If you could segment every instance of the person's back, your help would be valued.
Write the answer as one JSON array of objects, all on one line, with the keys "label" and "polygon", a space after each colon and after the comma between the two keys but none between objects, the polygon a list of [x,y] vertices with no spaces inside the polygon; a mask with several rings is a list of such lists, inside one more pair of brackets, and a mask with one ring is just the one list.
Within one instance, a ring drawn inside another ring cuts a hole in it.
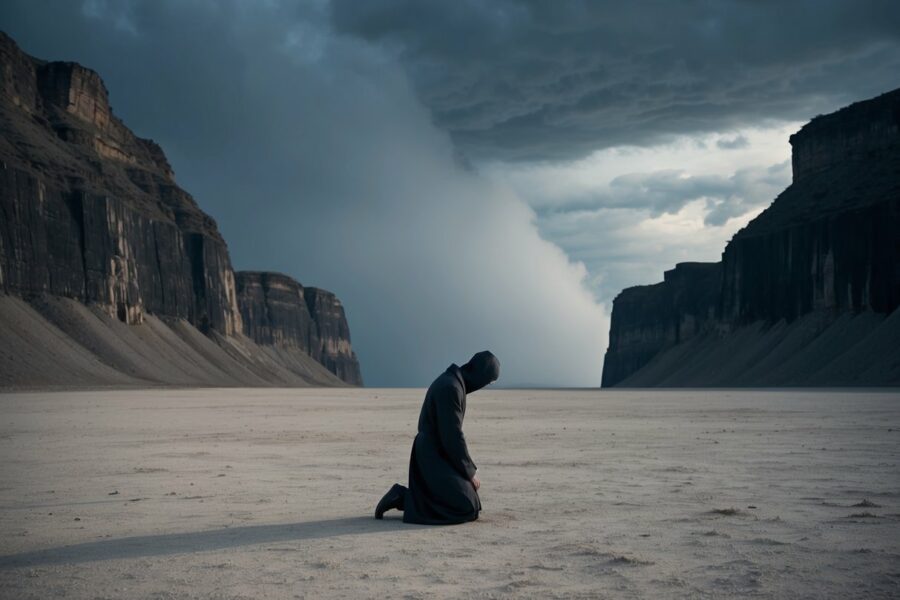
[{"label": "person's back", "polygon": [[452,365],[434,380],[426,391],[426,394],[421,408],[416,431],[420,433],[429,430],[434,430],[436,425],[435,416],[434,396],[443,392],[446,387],[452,387],[457,383],[457,378],[451,373]]},{"label": "person's back", "polygon": [[428,389],[420,413],[417,433],[412,447],[409,469],[409,488],[395,484],[382,499],[376,508],[375,516],[380,519],[387,509],[396,508],[404,512],[403,520],[410,523],[433,524],[452,524],[476,520],[482,505],[477,491],[480,484],[476,474],[477,469],[469,454],[462,428],[466,407],[466,394],[475,391],[497,379],[499,375],[499,361],[488,351],[478,353],[462,367],[453,364],[437,377]]}]

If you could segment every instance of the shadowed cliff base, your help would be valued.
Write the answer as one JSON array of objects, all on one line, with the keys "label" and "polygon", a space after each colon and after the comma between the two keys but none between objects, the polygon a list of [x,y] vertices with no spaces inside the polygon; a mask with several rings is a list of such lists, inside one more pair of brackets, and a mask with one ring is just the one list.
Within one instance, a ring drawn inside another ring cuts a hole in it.
[{"label": "shadowed cliff base", "polygon": [[900,89],[813,120],[792,136],[794,182],[727,244],[720,263],[682,263],[666,273],[662,283],[627,288],[613,302],[609,344],[604,363],[602,386],[900,386],[900,100]]},{"label": "shadowed cliff base", "polygon": [[886,317],[877,313],[845,314],[833,320],[824,315],[810,314],[789,323],[783,321],[768,326],[763,323],[755,323],[735,330],[726,335],[706,332],[654,355],[646,365],[618,383],[616,387],[750,387],[895,386],[900,385],[900,361],[897,356],[897,346],[900,341],[900,309]]},{"label": "shadowed cliff base", "polygon": [[305,353],[297,349],[259,345],[243,335],[224,336],[214,332],[207,336],[184,320],[159,318],[147,314],[141,324],[127,325],[96,307],[91,307],[70,299],[48,296],[35,297],[28,301],[12,296],[0,294],[0,388],[94,387],[199,386],[233,387],[282,386],[301,387],[313,385],[326,386],[344,385],[343,381]]}]

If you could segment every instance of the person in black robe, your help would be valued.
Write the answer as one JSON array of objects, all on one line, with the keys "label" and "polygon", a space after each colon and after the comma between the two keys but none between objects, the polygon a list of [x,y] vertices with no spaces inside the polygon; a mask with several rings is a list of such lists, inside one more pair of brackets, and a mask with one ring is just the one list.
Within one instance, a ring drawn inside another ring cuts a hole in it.
[{"label": "person in black robe", "polygon": [[452,363],[428,388],[420,413],[418,431],[413,443],[409,465],[408,488],[395,483],[376,506],[375,519],[381,519],[385,510],[396,509],[403,511],[403,522],[422,524],[456,524],[476,520],[482,507],[478,493],[480,482],[476,474],[477,469],[469,454],[462,428],[466,407],[466,395],[484,387],[499,378],[500,362],[490,351],[483,351],[474,355],[462,368]]}]

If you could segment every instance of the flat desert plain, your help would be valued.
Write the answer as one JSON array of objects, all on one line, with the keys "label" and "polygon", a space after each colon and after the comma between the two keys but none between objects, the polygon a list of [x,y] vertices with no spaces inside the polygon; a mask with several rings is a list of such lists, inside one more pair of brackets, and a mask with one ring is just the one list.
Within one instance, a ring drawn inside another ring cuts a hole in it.
[{"label": "flat desert plain", "polygon": [[423,390],[402,389],[240,389],[158,390],[1,394],[0,594],[4,598],[217,598],[708,598],[900,598],[900,395],[895,391],[713,391],[593,391],[485,390],[470,396],[464,430],[483,482],[481,519],[458,527],[404,525],[395,510],[380,522],[371,517],[376,502],[394,481],[404,481]]}]

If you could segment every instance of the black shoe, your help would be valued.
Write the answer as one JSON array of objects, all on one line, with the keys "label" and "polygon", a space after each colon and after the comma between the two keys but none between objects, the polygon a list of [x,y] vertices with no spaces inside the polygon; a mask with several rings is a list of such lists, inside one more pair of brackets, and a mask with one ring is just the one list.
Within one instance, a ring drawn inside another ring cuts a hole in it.
[{"label": "black shoe", "polygon": [[396,508],[399,509],[403,507],[403,498],[404,488],[398,484],[394,484],[388,492],[383,497],[379,502],[375,510],[375,519],[383,519],[383,513],[388,510]]}]

